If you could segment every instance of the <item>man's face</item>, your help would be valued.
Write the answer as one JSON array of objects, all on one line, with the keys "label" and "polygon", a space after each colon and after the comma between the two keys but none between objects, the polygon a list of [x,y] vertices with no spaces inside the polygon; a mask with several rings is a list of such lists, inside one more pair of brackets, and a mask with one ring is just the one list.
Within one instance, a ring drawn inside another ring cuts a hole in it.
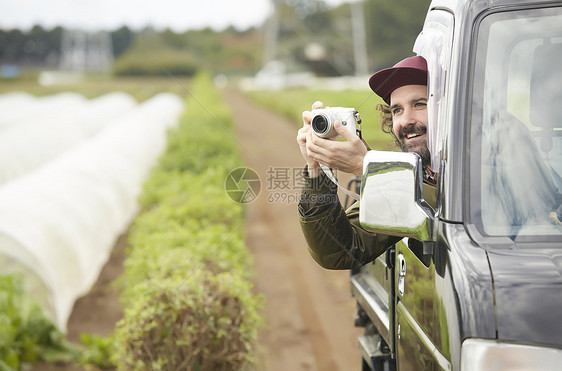
[{"label": "man's face", "polygon": [[407,85],[396,89],[391,93],[390,100],[390,108],[392,116],[393,130],[403,152],[415,152],[419,154],[422,159],[423,166],[429,165],[431,160],[427,144],[427,86],[419,85]]}]

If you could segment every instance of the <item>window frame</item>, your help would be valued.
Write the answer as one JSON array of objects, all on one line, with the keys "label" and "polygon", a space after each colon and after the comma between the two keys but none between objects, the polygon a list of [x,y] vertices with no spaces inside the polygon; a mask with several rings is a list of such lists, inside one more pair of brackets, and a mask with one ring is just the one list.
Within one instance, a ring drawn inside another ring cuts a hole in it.
[{"label": "window frame", "polygon": [[[488,11],[480,15],[475,24],[471,48],[474,52],[470,67],[470,73],[473,77],[468,88],[469,93],[467,97],[467,124],[469,128],[469,134],[465,153],[468,158],[468,191],[466,195],[468,199],[467,221],[466,226],[469,233],[476,242],[495,247],[501,247],[512,248],[516,246],[529,246],[538,244],[552,246],[558,245],[562,239],[562,234],[551,235],[519,235],[514,237],[506,235],[491,235],[486,233],[482,219],[482,188],[481,168],[482,140],[482,124],[485,78],[474,78],[482,75],[485,70],[482,65],[486,63],[490,28],[492,24],[502,19],[513,19],[513,13],[519,13],[521,17],[537,17],[548,15],[548,11],[556,8],[558,12],[562,14],[562,7],[550,5],[539,9],[535,8],[521,7]],[[508,103],[506,86],[500,94],[507,110]],[[509,72],[507,67],[503,78],[506,84]]]}]

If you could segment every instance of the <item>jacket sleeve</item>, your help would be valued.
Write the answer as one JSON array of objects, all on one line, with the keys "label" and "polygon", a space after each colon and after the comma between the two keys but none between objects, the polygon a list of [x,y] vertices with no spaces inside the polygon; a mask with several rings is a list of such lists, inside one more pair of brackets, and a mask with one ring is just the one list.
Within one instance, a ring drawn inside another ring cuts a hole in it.
[{"label": "jacket sleeve", "polygon": [[305,172],[305,182],[298,207],[300,224],[308,246],[309,253],[318,264],[327,269],[347,269],[358,268],[379,256],[389,247],[399,241],[400,237],[377,234],[368,231],[361,227],[359,221],[359,206],[357,202],[345,212],[340,203],[337,194],[337,186],[327,177],[323,174],[313,179],[308,178]]}]

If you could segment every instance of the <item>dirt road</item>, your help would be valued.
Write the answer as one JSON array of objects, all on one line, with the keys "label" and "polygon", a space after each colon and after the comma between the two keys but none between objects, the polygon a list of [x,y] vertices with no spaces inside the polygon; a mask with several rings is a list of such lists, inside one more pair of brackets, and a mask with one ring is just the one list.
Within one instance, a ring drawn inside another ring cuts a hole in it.
[{"label": "dirt road", "polygon": [[349,291],[349,271],[328,271],[318,266],[309,255],[297,220],[297,202],[299,191],[298,177],[302,170],[303,161],[295,141],[296,135],[295,124],[253,105],[238,92],[230,90],[225,92],[224,96],[232,111],[235,122],[235,136],[243,148],[242,154],[248,167],[257,172],[262,182],[261,192],[256,200],[247,205],[247,243],[254,257],[257,272],[256,291],[264,294],[267,300],[266,317],[268,327],[262,332],[260,342],[263,352],[264,370],[360,370],[360,356],[357,344],[357,336],[361,331],[353,327],[355,307]]}]

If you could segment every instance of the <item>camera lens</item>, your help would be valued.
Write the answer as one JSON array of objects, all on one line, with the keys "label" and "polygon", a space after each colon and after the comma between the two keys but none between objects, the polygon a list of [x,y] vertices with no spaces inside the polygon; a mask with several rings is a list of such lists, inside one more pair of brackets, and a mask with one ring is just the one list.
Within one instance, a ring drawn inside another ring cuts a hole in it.
[{"label": "camera lens", "polygon": [[329,122],[327,118],[323,115],[319,114],[319,115],[314,116],[311,124],[313,130],[317,135],[321,136],[325,133],[329,131]]}]

